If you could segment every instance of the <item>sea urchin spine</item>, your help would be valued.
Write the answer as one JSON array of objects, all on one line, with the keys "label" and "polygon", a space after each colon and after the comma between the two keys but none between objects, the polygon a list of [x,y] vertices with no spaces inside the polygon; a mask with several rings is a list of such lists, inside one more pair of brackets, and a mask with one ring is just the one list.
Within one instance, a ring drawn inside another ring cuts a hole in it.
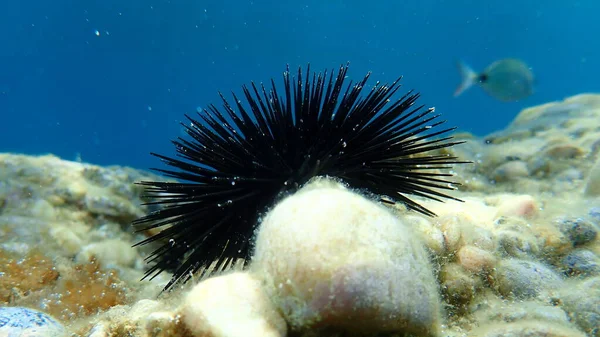
[{"label": "sea urchin spine", "polygon": [[174,276],[164,289],[168,289],[179,281],[186,281],[199,269],[204,274],[212,263],[211,272],[225,269],[239,258],[248,261],[251,251],[250,240],[254,234],[260,215],[284,195],[294,191],[315,176],[328,176],[340,179],[350,186],[378,196],[386,203],[402,202],[409,208],[426,215],[433,216],[432,212],[407,197],[413,195],[441,201],[445,198],[458,200],[437,190],[453,190],[457,184],[445,179],[451,175],[437,170],[450,168],[449,164],[464,163],[449,155],[432,154],[432,151],[462,143],[450,141],[452,136],[439,137],[455,129],[439,127],[444,123],[433,110],[414,105],[420,94],[410,92],[392,101],[392,97],[400,87],[399,79],[388,86],[376,83],[365,96],[361,96],[370,74],[357,83],[344,86],[348,65],[340,67],[337,75],[324,73],[310,75],[310,66],[303,81],[301,68],[296,77],[290,76],[289,68],[284,74],[283,97],[279,95],[273,79],[270,90],[254,84],[243,88],[246,105],[233,93],[233,106],[221,95],[224,105],[220,111],[212,104],[195,118],[185,115],[191,124],[184,126],[190,140],[179,138],[174,141],[179,159],[151,153],[176,170],[154,169],[181,182],[139,182],[146,187],[145,197],[163,208],[133,222],[140,231],[162,227],[161,232],[135,245],[161,240],[166,241],[146,259],[154,264],[145,275],[154,277],[164,270],[173,270]]}]

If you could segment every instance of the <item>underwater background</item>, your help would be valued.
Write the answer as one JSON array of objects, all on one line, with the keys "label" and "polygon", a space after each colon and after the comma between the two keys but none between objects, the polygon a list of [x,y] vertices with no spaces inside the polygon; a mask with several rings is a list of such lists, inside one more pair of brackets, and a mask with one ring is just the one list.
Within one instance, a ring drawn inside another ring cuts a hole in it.
[{"label": "underwater background", "polygon": [[[180,122],[185,114],[213,103],[220,107],[219,90],[229,98],[231,91],[241,94],[241,85],[251,82],[267,82],[273,77],[279,84],[287,63],[293,69],[310,63],[313,70],[333,69],[350,61],[349,77],[355,81],[371,70],[374,80],[393,82],[400,75],[404,76],[402,91],[413,89],[422,93],[421,103],[435,107],[459,130],[481,135],[503,128],[525,107],[561,99],[578,93],[598,91],[598,75],[600,71],[600,47],[596,41],[600,27],[597,19],[600,3],[596,1],[521,0],[451,1],[438,0],[402,1],[266,1],[116,0],[53,1],[3,1],[0,5],[0,109],[3,118],[0,128],[0,151],[33,154],[51,153],[66,159],[77,159],[101,165],[116,164],[144,168],[158,164],[149,152],[174,153],[169,140],[181,134]],[[507,57],[519,58],[531,66],[536,79],[535,94],[520,102],[505,103],[495,100],[478,87],[454,99],[451,94],[461,79],[454,63],[460,58],[479,72],[493,61]]]}]

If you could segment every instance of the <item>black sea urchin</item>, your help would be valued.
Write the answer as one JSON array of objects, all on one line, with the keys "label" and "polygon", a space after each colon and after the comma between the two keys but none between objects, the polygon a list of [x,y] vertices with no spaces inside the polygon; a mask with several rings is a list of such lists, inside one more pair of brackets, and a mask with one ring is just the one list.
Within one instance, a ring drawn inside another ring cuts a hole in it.
[{"label": "black sea urchin", "polygon": [[450,190],[457,184],[444,179],[452,174],[440,173],[436,170],[449,168],[448,164],[463,163],[450,155],[433,155],[431,151],[452,146],[462,142],[447,142],[453,137],[433,138],[448,133],[456,128],[437,128],[446,121],[438,121],[433,109],[413,106],[420,94],[410,92],[394,101],[390,100],[400,86],[399,79],[388,86],[376,83],[365,97],[360,96],[370,75],[366,75],[362,81],[343,87],[348,65],[341,66],[336,76],[322,73],[310,75],[310,66],[303,81],[301,68],[294,80],[288,69],[284,74],[283,97],[279,96],[273,80],[269,91],[262,85],[243,86],[246,106],[235,94],[233,107],[221,94],[224,104],[222,111],[212,105],[197,115],[197,119],[185,115],[192,124],[184,125],[190,140],[180,138],[174,141],[180,160],[152,153],[168,165],[179,170],[153,169],[183,182],[142,182],[152,203],[165,206],[161,209],[135,221],[140,230],[164,227],[161,232],[137,244],[143,244],[158,240],[169,240],[147,258],[153,265],[145,275],[154,277],[165,269],[175,273],[165,290],[180,280],[187,281],[199,268],[204,273],[213,262],[212,271],[223,270],[239,258],[248,261],[251,252],[250,243],[260,215],[280,197],[297,189],[315,176],[327,176],[339,178],[351,187],[381,196],[386,203],[402,202],[409,208],[430,216],[434,214],[405,195],[410,194],[437,200],[443,198],[456,199],[435,189]]}]

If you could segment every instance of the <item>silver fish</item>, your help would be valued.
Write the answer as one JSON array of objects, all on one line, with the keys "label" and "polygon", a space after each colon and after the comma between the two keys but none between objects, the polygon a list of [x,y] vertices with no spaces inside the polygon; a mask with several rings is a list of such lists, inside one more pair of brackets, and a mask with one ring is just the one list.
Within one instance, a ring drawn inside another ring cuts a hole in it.
[{"label": "silver fish", "polygon": [[517,101],[525,98],[533,94],[534,78],[533,74],[528,66],[520,60],[508,58],[496,61],[491,64],[480,73],[476,73],[473,69],[460,60],[457,63],[462,79],[461,83],[454,92],[454,97],[458,96],[473,85],[477,85],[483,88],[483,90],[491,96],[501,101],[508,102]]}]

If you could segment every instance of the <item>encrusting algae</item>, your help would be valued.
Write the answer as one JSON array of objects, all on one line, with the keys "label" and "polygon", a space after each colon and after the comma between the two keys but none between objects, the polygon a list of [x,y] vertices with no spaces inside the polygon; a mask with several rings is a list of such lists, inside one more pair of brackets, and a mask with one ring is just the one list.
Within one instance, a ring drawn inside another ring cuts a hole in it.
[{"label": "encrusting algae", "polygon": [[[56,336],[73,334],[86,337],[138,336],[143,337],[248,336],[263,331],[265,336],[341,336],[345,331],[331,327],[365,328],[360,335],[378,336],[377,326],[393,327],[396,322],[409,322],[414,336],[513,336],[600,337],[600,219],[599,170],[592,169],[600,157],[600,95],[586,94],[524,110],[509,127],[481,139],[464,133],[455,136],[469,141],[454,148],[439,151],[475,160],[475,164],[458,166],[454,169],[463,186],[452,194],[465,201],[440,203],[418,200],[439,216],[432,219],[400,207],[389,209],[347,188],[327,189],[321,193],[343,193],[335,207],[303,206],[303,193],[320,193],[317,188],[304,190],[284,201],[262,218],[265,231],[258,234],[256,253],[262,256],[246,270],[234,270],[207,280],[195,280],[157,297],[169,276],[141,282],[145,266],[142,259],[153,247],[124,250],[145,236],[131,233],[128,221],[149,211],[142,204],[134,181],[158,178],[142,172],[120,167],[103,168],[87,164],[68,162],[52,156],[34,157],[0,153],[0,301],[4,302],[0,312],[0,333],[23,331],[33,323],[15,322],[14,310],[36,309],[61,322],[65,330],[55,329]],[[404,311],[413,302],[395,301],[396,289],[413,289],[409,301],[427,298],[430,304]],[[390,232],[348,237],[336,229],[361,228],[388,228]],[[292,232],[303,226],[301,217],[310,215],[319,219],[308,232],[278,233],[277,228],[286,227]],[[392,223],[398,223],[397,231],[410,231],[411,242],[395,241]],[[397,284],[393,275],[417,266],[421,267]],[[362,313],[368,319],[345,321],[343,315]],[[111,246],[124,253],[95,256]],[[377,222],[366,209],[382,209]],[[331,231],[315,236],[322,223]],[[324,245],[326,240],[338,240],[344,244]],[[382,279],[389,284],[387,289],[377,288]],[[354,199],[357,206],[345,209]],[[415,282],[426,278],[427,286]],[[269,226],[276,219],[281,225]]]}]

